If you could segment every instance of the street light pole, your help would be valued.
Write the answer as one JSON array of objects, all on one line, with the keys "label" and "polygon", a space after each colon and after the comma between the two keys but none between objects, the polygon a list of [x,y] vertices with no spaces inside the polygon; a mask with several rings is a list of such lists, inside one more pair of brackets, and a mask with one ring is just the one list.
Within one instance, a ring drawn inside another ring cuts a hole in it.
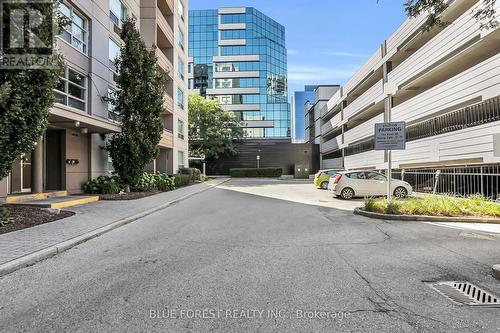
[{"label": "street light pole", "polygon": [[[387,202],[390,203],[392,199],[391,181],[392,179],[392,149],[387,149],[386,152],[388,164],[387,169]],[[387,123],[391,122],[392,97],[392,95],[388,93],[385,102],[385,122]]]}]

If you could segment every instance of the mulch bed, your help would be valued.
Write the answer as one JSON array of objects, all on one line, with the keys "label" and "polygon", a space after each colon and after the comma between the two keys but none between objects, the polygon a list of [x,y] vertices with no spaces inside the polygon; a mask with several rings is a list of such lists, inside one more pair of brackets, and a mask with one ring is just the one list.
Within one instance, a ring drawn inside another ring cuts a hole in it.
[{"label": "mulch bed", "polygon": [[13,222],[0,227],[0,234],[6,233],[31,227],[69,217],[76,213],[61,210],[59,214],[45,210],[41,208],[35,207],[12,205],[5,205],[10,211]]},{"label": "mulch bed", "polygon": [[150,196],[161,193],[164,193],[160,191],[147,191],[145,192],[130,192],[118,194],[99,194],[100,201],[101,200],[133,200],[142,198]]}]

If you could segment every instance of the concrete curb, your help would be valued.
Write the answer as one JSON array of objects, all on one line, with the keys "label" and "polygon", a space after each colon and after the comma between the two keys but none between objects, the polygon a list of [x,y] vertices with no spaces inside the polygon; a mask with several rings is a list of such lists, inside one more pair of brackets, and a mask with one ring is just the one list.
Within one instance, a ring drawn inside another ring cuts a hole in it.
[{"label": "concrete curb", "polygon": [[496,264],[498,265],[493,265],[492,267],[493,275],[496,279],[500,280],[500,264]]},{"label": "concrete curb", "polygon": [[93,230],[84,234],[32,253],[0,265],[0,277],[8,274],[25,267],[29,266],[72,248],[73,247],[94,238],[120,227],[133,222],[139,219],[157,212],[182,201],[220,185],[228,181],[230,179],[226,179],[204,189],[184,196],[156,207],[149,209],[137,214],[118,220],[107,225]]},{"label": "concrete curb", "polygon": [[354,208],[354,214],[361,215],[367,217],[380,219],[387,220],[410,221],[435,222],[445,222],[468,223],[475,223],[496,224],[500,224],[500,218],[491,218],[469,217],[455,217],[437,216],[415,215],[394,215],[381,213],[371,212],[366,211],[360,208]]}]

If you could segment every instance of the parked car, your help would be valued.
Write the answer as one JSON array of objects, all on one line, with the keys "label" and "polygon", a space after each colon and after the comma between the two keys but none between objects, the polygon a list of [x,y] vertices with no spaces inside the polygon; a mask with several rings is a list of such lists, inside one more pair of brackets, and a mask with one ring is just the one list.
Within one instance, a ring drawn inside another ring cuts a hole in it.
[{"label": "parked car", "polygon": [[[376,196],[386,195],[387,191],[387,177],[379,172],[369,171],[350,171],[348,172],[342,172],[331,179],[331,186],[335,195],[348,200],[355,197]],[[403,198],[412,194],[412,188],[410,184],[404,181],[393,179],[391,181],[391,188],[392,194],[396,197]]]},{"label": "parked car", "polygon": [[335,169],[327,169],[325,170],[320,170],[315,174],[314,183],[316,187],[322,189],[326,190],[331,176],[337,175],[339,171]]}]

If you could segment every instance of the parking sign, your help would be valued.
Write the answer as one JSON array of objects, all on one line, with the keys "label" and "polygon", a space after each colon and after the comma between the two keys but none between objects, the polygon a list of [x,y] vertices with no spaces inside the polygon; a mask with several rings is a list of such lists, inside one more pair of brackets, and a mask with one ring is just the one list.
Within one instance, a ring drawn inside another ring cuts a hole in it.
[{"label": "parking sign", "polygon": [[375,150],[406,150],[405,122],[390,122],[388,123],[379,123],[375,124]]}]

